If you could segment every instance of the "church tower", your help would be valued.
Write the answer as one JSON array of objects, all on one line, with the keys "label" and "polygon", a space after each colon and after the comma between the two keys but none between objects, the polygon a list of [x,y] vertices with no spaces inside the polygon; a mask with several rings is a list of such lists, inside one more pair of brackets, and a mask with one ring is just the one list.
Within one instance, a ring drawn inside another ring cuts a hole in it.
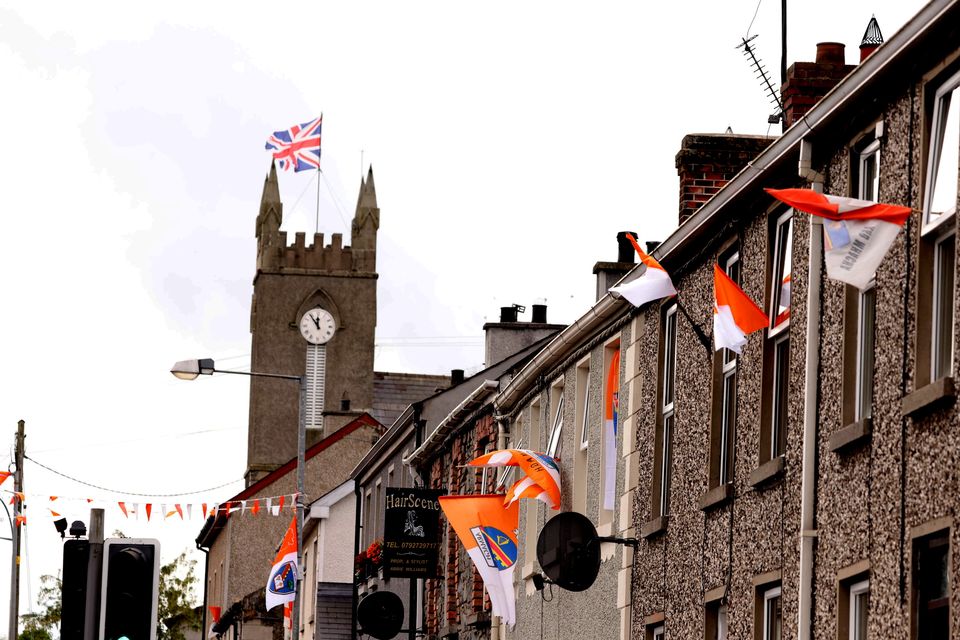
[{"label": "church tower", "polygon": [[[306,413],[308,446],[330,435],[362,413],[371,412],[373,403],[373,367],[377,301],[376,247],[379,218],[372,166],[361,183],[352,229],[352,246],[342,246],[342,234],[333,233],[325,246],[323,234],[317,233],[307,247],[304,232],[296,232],[294,242],[288,245],[286,232],[280,231],[283,216],[275,165],[265,181],[256,227],[257,251],[253,298],[251,303],[252,371],[307,376]],[[247,487],[296,456],[299,389],[291,381],[251,377],[246,478]]]}]

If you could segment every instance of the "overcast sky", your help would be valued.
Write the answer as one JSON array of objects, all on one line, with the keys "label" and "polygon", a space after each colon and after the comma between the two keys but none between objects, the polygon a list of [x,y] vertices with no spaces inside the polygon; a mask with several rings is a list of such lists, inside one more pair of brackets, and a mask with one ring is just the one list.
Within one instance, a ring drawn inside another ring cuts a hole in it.
[{"label": "overcast sky", "polygon": [[[161,539],[165,561],[190,546],[202,523],[124,521],[115,501],[192,502],[224,500],[243,487],[248,382],[240,376],[220,376],[183,384],[167,373],[175,360],[209,356],[225,367],[249,369],[249,311],[255,255],[254,223],[270,156],[262,148],[269,133],[324,114],[319,214],[316,173],[280,174],[285,230],[313,232],[317,214],[322,233],[348,233],[361,175],[373,163],[380,211],[377,369],[437,373],[482,367],[482,325],[509,304],[547,303],[549,321],[569,323],[588,309],[594,298],[593,263],[616,259],[616,232],[634,229],[642,240],[663,240],[676,226],[679,186],[673,159],[686,132],[767,134],[771,104],[736,44],[750,34],[776,86],[780,81],[780,2],[748,0],[667,2],[424,2],[218,3],[194,2],[134,3],[0,2],[0,112],[6,150],[0,157],[4,230],[0,237],[0,360],[0,469],[8,459],[18,418],[26,420],[28,457],[100,489],[68,480],[28,461],[25,467],[29,522],[21,613],[35,603],[40,575],[59,571],[60,544],[47,509],[52,494],[67,518],[88,520],[87,496],[106,508],[107,530]],[[916,0],[810,0],[790,6],[788,59],[813,61],[817,41],[843,41],[851,64],[872,13],[888,38],[925,3]],[[136,498],[129,493],[173,494],[225,485],[219,489],[181,497]],[[9,575],[9,544],[0,541],[0,577]],[[7,602],[9,580],[1,579],[0,602]],[[7,608],[0,605],[0,636],[6,628]]]}]

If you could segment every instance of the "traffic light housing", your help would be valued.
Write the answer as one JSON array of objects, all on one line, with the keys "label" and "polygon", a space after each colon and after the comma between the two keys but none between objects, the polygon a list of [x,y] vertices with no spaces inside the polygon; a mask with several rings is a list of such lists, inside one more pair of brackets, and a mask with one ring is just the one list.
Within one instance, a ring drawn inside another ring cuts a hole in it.
[{"label": "traffic light housing", "polygon": [[103,640],[156,640],[160,562],[160,545],[156,539],[112,538],[104,541],[100,613],[100,628],[99,637]]},{"label": "traffic light housing", "polygon": [[90,556],[90,542],[82,539],[71,539],[64,542],[63,555],[62,592],[60,630],[61,640],[83,640],[86,610],[86,596],[88,577],[88,564]]}]

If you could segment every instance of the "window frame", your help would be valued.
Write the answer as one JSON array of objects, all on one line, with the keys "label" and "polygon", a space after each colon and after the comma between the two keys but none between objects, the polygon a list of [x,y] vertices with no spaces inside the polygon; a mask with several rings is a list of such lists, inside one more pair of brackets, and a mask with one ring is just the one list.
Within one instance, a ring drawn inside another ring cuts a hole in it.
[{"label": "window frame", "polygon": [[554,410],[554,416],[546,453],[553,458],[559,458],[559,453],[562,452],[562,436],[564,417],[564,384],[562,376],[550,386],[550,408]]},{"label": "window frame", "polygon": [[[944,145],[944,135],[946,131],[946,121],[940,126],[944,116],[943,109],[944,99],[948,96],[957,98],[956,110],[956,117],[960,121],[960,70],[957,70],[939,84],[932,98],[933,102],[931,116],[929,134],[927,139],[928,145],[927,162],[925,170],[923,199],[922,228],[921,233],[925,235],[932,232],[948,220],[954,217],[956,212],[956,202],[953,209],[937,213],[931,211],[933,196],[939,171],[939,161]],[[946,115],[950,116],[950,109],[948,105]],[[931,221],[931,215],[935,213],[937,217]],[[953,123],[960,128],[960,122]],[[952,95],[955,91],[959,91],[956,96]],[[958,194],[954,193],[955,199]]]},{"label": "window frame", "polygon": [[950,604],[953,588],[951,577],[952,573],[952,550],[951,535],[953,530],[949,527],[937,529],[928,534],[914,537],[912,544],[910,600],[911,638],[929,640],[928,629],[921,618],[921,608],[924,604],[922,599],[924,586],[928,584],[921,574],[921,559],[934,548],[945,548],[943,562],[945,566],[944,575],[946,594],[926,603],[926,611],[945,609],[947,638],[950,634],[951,617],[950,612]]},{"label": "window frame", "polygon": [[[955,308],[956,262],[956,231],[953,227],[946,229],[937,229],[942,232],[932,238],[932,256],[933,280],[931,292],[932,304],[931,312],[930,355],[930,380],[935,381],[952,375],[955,355]],[[949,269],[944,271],[943,247],[946,242],[952,243],[951,255],[948,259]],[[945,329],[940,325],[945,311],[949,319],[949,327]],[[944,336],[949,340],[949,347],[942,353]]]},{"label": "window frame", "polygon": [[[738,391],[738,356],[733,350],[723,349],[713,353],[713,398],[711,405],[710,447],[708,465],[708,489],[714,489],[732,482],[734,473]],[[719,265],[732,280],[739,285],[742,268],[741,254],[738,246],[732,245],[718,260]]]},{"label": "window frame", "polygon": [[670,489],[672,470],[672,435],[674,428],[676,404],[675,387],[677,326],[678,308],[676,301],[672,301],[663,307],[661,313],[661,335],[659,355],[660,374],[658,378],[657,403],[657,425],[655,437],[654,475],[651,493],[653,518],[669,517]]},{"label": "window frame", "polygon": [[[762,596],[762,629],[761,640],[782,640],[783,636],[782,593],[782,589],[780,585],[764,590]],[[770,617],[771,605],[771,601],[776,601],[779,612],[779,622],[780,624],[778,637],[773,636],[773,630],[771,626],[772,621]]]},{"label": "window frame", "polygon": [[[867,636],[867,629],[869,626],[869,607],[870,585],[869,578],[859,581],[850,585],[848,589],[849,593],[848,616],[848,633],[847,640],[866,640]],[[861,630],[860,626],[860,615],[858,615],[864,606],[866,607],[866,623]],[[861,597],[866,600],[864,603]]]},{"label": "window frame", "polygon": [[[773,223],[771,238],[773,242],[773,250],[770,277],[768,316],[768,337],[773,337],[789,330],[791,305],[789,298],[786,307],[786,315],[781,321],[776,321],[785,313],[779,311],[783,282],[787,268],[789,268],[788,276],[792,276],[793,242],[794,238],[793,227],[794,216],[792,207],[777,215]],[[782,229],[788,227],[781,242]]]},{"label": "window frame", "polygon": [[573,510],[585,514],[587,510],[587,494],[589,470],[588,461],[589,437],[589,415],[591,375],[591,359],[589,355],[577,362],[575,369],[575,417],[576,449],[574,456],[573,502]]}]

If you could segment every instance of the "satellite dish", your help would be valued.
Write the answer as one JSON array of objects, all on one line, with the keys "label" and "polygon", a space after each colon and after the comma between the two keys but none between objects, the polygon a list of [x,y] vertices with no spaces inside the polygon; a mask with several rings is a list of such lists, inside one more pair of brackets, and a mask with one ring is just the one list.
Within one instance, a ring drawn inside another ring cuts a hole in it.
[{"label": "satellite dish", "polygon": [[361,628],[362,632],[378,640],[388,640],[395,637],[401,629],[404,617],[404,606],[399,596],[392,592],[386,591],[378,591],[365,596],[359,603],[357,609],[357,620]]},{"label": "satellite dish", "polygon": [[540,532],[537,543],[537,555],[538,561],[544,572],[551,581],[566,590],[577,592],[586,590],[595,582],[600,566],[600,546],[596,530],[590,520],[580,513],[572,512],[564,512],[549,520]]}]

